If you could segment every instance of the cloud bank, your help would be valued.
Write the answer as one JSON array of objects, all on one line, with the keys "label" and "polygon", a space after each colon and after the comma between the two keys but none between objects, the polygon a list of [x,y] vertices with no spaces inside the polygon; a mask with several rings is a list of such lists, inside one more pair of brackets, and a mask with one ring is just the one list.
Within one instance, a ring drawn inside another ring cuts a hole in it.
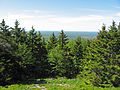
[{"label": "cloud bank", "polygon": [[14,23],[16,19],[19,21],[21,26],[26,28],[26,30],[31,30],[31,27],[34,26],[36,30],[60,30],[62,29],[66,31],[98,31],[99,28],[100,30],[103,23],[104,23],[109,26],[111,24],[112,20],[115,20],[116,22],[120,21],[120,14],[119,12],[117,13],[113,16],[97,15],[92,15],[80,16],[74,17],[70,16],[72,17],[63,16],[48,12],[44,11],[36,10],[24,10],[23,12],[14,14],[15,13],[9,13],[5,16],[1,16],[0,19],[0,20],[5,19],[6,23],[11,26],[14,26]]}]

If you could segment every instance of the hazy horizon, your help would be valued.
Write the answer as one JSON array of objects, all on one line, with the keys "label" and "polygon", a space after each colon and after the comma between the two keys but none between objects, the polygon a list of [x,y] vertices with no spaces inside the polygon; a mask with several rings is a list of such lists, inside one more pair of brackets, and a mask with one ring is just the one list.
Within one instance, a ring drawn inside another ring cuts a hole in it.
[{"label": "hazy horizon", "polygon": [[[70,39],[74,39],[78,37],[84,38],[87,39],[93,39],[97,36],[98,32],[93,32],[87,31],[89,32],[81,31],[64,31],[64,32],[68,37]],[[61,31],[44,31],[40,31],[42,36],[45,37],[45,40],[49,40],[49,38],[52,34],[54,32],[55,36],[58,37],[59,36]]]},{"label": "hazy horizon", "polygon": [[[42,32],[40,31],[45,32],[61,32],[61,30],[62,30],[65,32],[100,32],[98,31],[88,31],[90,30],[86,31],[82,30],[81,31],[75,30],[63,30],[63,29],[59,30],[36,30],[35,28],[35,31],[38,31]],[[31,30],[27,30],[25,31],[29,31]]]}]

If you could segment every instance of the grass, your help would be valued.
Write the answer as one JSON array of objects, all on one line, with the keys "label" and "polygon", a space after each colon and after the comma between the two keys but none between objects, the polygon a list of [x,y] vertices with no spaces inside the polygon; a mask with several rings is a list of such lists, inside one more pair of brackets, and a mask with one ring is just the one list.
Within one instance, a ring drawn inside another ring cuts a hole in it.
[{"label": "grass", "polygon": [[87,85],[81,81],[77,79],[72,79],[60,78],[56,79],[51,78],[47,79],[38,79],[34,81],[29,82],[31,83],[25,84],[27,83],[21,84],[17,84],[6,86],[4,87],[0,86],[0,90],[120,90],[120,87],[117,88],[113,87],[108,88],[94,87],[90,85]]}]

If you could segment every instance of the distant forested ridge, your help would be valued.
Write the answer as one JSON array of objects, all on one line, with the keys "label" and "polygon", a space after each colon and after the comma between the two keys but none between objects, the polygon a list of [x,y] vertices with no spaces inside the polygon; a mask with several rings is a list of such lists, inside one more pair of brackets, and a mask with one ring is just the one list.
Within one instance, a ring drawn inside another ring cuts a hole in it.
[{"label": "distant forested ridge", "polygon": [[[86,39],[92,39],[96,38],[96,37],[98,33],[99,32],[92,32],[78,31],[65,31],[66,34],[70,40],[72,39],[73,40],[77,38],[78,37],[80,37]],[[58,31],[40,31],[43,36],[43,38],[44,36],[46,40],[50,40],[49,39],[53,32],[54,32],[55,36],[58,37],[60,32]]]},{"label": "distant forested ridge", "polygon": [[[35,31],[34,27],[32,27],[27,33],[25,29],[25,28],[20,27],[20,24],[16,19],[14,27],[9,27],[11,26],[6,25],[4,18],[0,24],[0,85],[4,86],[5,85],[12,84],[30,79],[56,77],[60,76],[61,77],[73,78],[77,78],[83,81],[87,84],[88,84],[100,87],[109,87],[113,86],[117,87],[120,86],[120,22],[118,26],[117,24],[113,21],[111,26],[107,29],[107,28],[104,24],[97,36],[95,32],[95,37],[90,39],[85,39],[81,36],[78,37],[74,40],[72,40],[68,37],[72,37],[72,34],[67,35],[68,32],[64,32],[63,30],[60,31],[58,35],[57,35],[53,32],[50,36],[48,40],[45,40],[45,37],[43,37],[40,31]],[[86,35],[85,37],[90,37]],[[81,34],[82,36],[82,31]]]}]

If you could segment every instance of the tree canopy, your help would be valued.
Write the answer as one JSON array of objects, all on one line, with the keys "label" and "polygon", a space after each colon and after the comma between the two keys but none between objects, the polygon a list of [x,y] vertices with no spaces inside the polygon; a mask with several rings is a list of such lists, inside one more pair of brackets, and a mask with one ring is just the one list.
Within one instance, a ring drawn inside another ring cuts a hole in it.
[{"label": "tree canopy", "polygon": [[96,37],[95,39],[89,40],[81,38],[82,37],[75,38],[75,40],[70,40],[67,36],[66,34],[62,29],[58,37],[55,36],[54,32],[53,32],[48,41],[42,36],[40,31],[35,31],[33,25],[30,31],[26,32],[25,28],[20,27],[20,24],[16,19],[14,27],[9,27],[11,26],[6,25],[4,18],[0,24],[0,81],[0,85],[5,85],[15,83],[29,79],[42,78],[55,77],[60,76],[70,78],[77,78],[84,81],[87,84],[91,84],[91,85],[104,87],[111,86],[120,86],[120,22],[118,26],[114,21],[113,21],[112,25],[107,29],[107,27],[103,24],[102,28]]}]

